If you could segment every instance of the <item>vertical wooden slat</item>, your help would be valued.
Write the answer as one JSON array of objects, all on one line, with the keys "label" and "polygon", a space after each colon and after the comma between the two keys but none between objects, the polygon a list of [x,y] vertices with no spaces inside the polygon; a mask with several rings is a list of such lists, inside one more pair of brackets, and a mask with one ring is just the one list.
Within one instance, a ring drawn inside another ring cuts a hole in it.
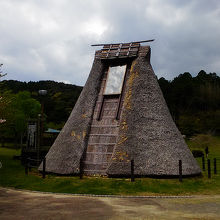
[{"label": "vertical wooden slat", "polygon": [[106,58],[108,58],[110,52],[112,47],[112,45],[113,44],[109,45],[109,49],[106,55]]},{"label": "vertical wooden slat", "polygon": [[131,182],[134,182],[135,181],[134,176],[134,160],[132,158],[131,163]]},{"label": "vertical wooden slat", "polygon": [[83,157],[83,175],[91,175],[95,174],[102,175],[106,175],[106,169],[111,157],[114,150],[114,147],[116,143],[119,126],[118,125],[118,121],[115,120],[115,117],[117,108],[118,96],[115,95],[103,97],[104,88],[106,81],[106,77],[109,72],[105,71],[103,76],[102,83],[102,87],[99,94],[94,111],[96,113],[93,117],[90,132],[88,136],[88,143],[87,150],[85,153],[85,157]]},{"label": "vertical wooden slat", "polygon": [[80,161],[80,179],[83,179],[83,158],[81,158]]},{"label": "vertical wooden slat", "polygon": [[131,49],[132,43],[130,43],[127,54],[127,56],[129,56]]},{"label": "vertical wooden slat", "polygon": [[101,119],[103,107],[104,101],[104,95],[101,96],[101,101],[99,110],[98,111],[97,120],[100,121]]},{"label": "vertical wooden slat", "polygon": [[182,182],[182,160],[179,160],[179,181]]},{"label": "vertical wooden slat", "polygon": [[42,178],[45,179],[46,169],[46,157],[44,157],[43,162],[43,173]]},{"label": "vertical wooden slat", "polygon": [[205,159],[203,154],[202,159],[202,163],[203,171],[205,171]]},{"label": "vertical wooden slat", "polygon": [[208,178],[211,178],[211,170],[210,159],[208,159],[207,163],[208,161]]},{"label": "vertical wooden slat", "polygon": [[217,174],[217,165],[216,158],[214,158],[214,174]]},{"label": "vertical wooden slat", "polygon": [[118,50],[116,54],[116,57],[118,57],[120,53],[122,45],[121,43],[118,48]]},{"label": "vertical wooden slat", "polygon": [[116,120],[119,120],[120,118],[121,109],[122,105],[122,99],[125,89],[126,80],[128,72],[130,68],[130,65],[129,67],[127,63],[126,71],[124,76],[124,80],[123,81],[121,94],[120,94],[117,107],[116,116]]}]

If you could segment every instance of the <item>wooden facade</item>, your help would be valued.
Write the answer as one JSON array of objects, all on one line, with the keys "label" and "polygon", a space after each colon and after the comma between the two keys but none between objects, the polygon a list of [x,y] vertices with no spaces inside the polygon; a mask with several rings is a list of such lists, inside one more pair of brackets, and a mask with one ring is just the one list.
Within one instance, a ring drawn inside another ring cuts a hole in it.
[{"label": "wooden facade", "polygon": [[[125,176],[131,176],[131,161],[134,161],[133,174],[136,176],[175,176],[179,175],[178,162],[182,160],[182,172],[183,176],[199,175],[201,170],[186,144],[181,134],[173,121],[159,86],[150,62],[151,50],[149,46],[140,46],[140,43],[151,42],[152,40],[147,41],[115,44],[101,44],[92,46],[104,46],[101,50],[96,51],[92,68],[87,81],[69,118],[50,150],[46,156],[47,164],[47,172],[68,175],[106,175],[110,177]],[[42,163],[38,170],[44,169]]]},{"label": "wooden facade", "polygon": [[88,142],[87,148],[83,163],[84,168],[83,173],[86,175],[106,175],[106,170],[111,160],[117,141],[118,134],[119,130],[120,118],[120,113],[121,115],[124,99],[124,90],[126,85],[127,77],[130,71],[130,63],[128,59],[122,63],[116,65],[125,65],[126,63],[126,68],[122,85],[121,93],[112,95],[104,95],[109,69],[114,66],[114,62],[108,63],[106,64],[102,79],[100,91],[97,99],[94,111]]}]

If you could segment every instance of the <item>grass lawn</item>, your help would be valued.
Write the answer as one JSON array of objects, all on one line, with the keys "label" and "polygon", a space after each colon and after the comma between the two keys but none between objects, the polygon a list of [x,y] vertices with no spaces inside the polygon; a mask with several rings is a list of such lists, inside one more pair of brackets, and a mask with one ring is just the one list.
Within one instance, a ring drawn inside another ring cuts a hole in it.
[{"label": "grass lawn", "polygon": [[[5,148],[0,148],[0,160],[2,164],[2,168],[0,168],[0,186],[7,187],[11,187],[23,189],[52,192],[68,193],[91,194],[125,195],[181,195],[204,194],[220,194],[220,174],[214,175],[212,170],[212,179],[207,179],[207,171],[203,172],[203,177],[197,177],[185,179],[184,178],[182,184],[176,179],[162,179],[140,178],[135,179],[135,182],[130,182],[130,179],[116,178],[85,177],[81,180],[77,177],[59,177],[55,175],[47,175],[45,179],[42,179],[41,175],[36,170],[32,170],[27,177],[25,174],[24,168],[20,163],[20,161],[11,159],[15,155],[19,155],[21,151]],[[204,150],[207,145],[210,152],[209,156],[213,165],[213,157],[219,158],[217,165],[218,165],[218,173],[220,173],[220,137],[214,137],[207,135],[200,135],[187,142],[190,148]],[[198,158],[198,162],[201,164],[201,158]]]}]

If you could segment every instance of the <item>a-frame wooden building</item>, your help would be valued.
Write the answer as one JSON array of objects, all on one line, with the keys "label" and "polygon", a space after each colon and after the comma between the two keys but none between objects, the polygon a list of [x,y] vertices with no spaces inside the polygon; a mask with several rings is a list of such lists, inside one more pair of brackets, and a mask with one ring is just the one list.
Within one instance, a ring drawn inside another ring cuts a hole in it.
[{"label": "a-frame wooden building", "polygon": [[[59,174],[79,174],[80,171],[87,175],[126,176],[130,174],[130,162],[133,158],[135,164],[134,169],[135,175],[142,176],[175,176],[179,174],[178,162],[182,159],[183,169],[183,175],[188,176],[201,174],[201,170],[172,119],[165,101],[150,63],[150,55],[151,51],[149,46],[140,46],[147,40],[142,42],[137,42],[113,44],[95,45],[93,46],[104,46],[101,50],[96,51],[93,65],[90,74],[81,94],[68,120],[50,150],[46,156],[46,171]],[[42,170],[42,164],[39,169]]]}]

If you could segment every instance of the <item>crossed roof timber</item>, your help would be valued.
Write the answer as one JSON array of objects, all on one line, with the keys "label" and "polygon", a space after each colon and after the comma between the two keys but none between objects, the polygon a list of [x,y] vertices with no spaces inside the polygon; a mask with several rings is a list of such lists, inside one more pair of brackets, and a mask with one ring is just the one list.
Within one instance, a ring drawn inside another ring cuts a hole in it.
[{"label": "crossed roof timber", "polygon": [[149,40],[137,41],[125,43],[117,43],[103,44],[94,44],[90,46],[103,46],[112,45],[125,44],[139,43],[151,42],[155,40],[156,39],[153,39]]}]

